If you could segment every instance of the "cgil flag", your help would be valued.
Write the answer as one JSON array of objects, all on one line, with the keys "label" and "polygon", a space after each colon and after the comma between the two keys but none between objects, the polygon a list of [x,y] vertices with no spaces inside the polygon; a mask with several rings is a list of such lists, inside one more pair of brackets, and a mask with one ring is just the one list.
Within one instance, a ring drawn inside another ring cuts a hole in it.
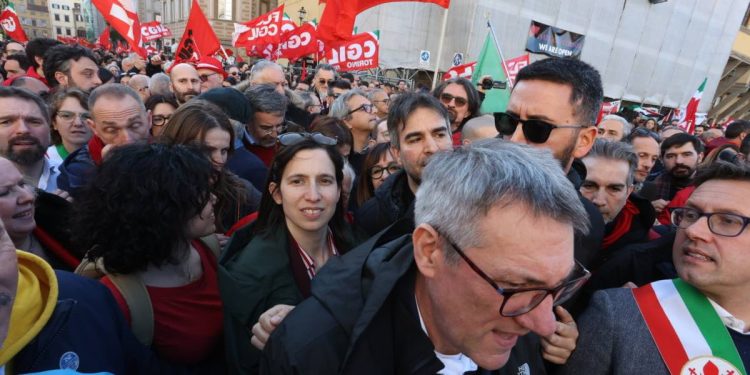
[{"label": "cgil flag", "polygon": [[196,61],[203,57],[210,56],[222,48],[219,40],[201,9],[197,0],[193,0],[188,20],[180,43],[175,53],[175,63],[182,61]]},{"label": "cgil flag", "polygon": [[277,46],[281,41],[284,12],[284,5],[282,4],[277,8],[257,18],[241,24],[234,23],[234,31],[232,37],[232,45],[235,47],[245,47],[248,51],[268,49],[270,45]]},{"label": "cgil flag", "polygon": [[480,108],[481,113],[489,113],[504,112],[510,97],[510,86],[503,67],[503,63],[498,50],[496,46],[493,42],[493,38],[490,32],[488,33],[478,59],[472,78],[472,82],[476,85],[484,76],[491,76],[494,81],[506,82],[505,89],[495,88],[485,91],[485,98]]},{"label": "cgil flag", "polygon": [[338,41],[347,40],[352,37],[356,16],[360,13],[368,9],[378,5],[387,3],[409,1],[414,2],[433,3],[447,9],[451,0],[327,0],[323,1],[319,1],[326,4],[318,28],[318,35],[320,39],[327,43],[334,41]]},{"label": "cgil flag", "polygon": [[139,18],[131,0],[92,0],[92,2],[102,15],[105,20],[126,40],[133,50],[141,56],[145,58],[147,57],[141,36],[141,30]]},{"label": "cgil flag", "polygon": [[695,127],[696,123],[696,117],[698,106],[702,97],[705,87],[708,78],[704,78],[704,79],[698,88],[689,101],[684,112],[685,116],[679,124],[688,134],[694,134]]},{"label": "cgil flag", "polygon": [[0,24],[10,39],[22,43],[28,42],[28,38],[23,29],[20,21],[17,14],[11,5],[8,5],[0,14]]}]

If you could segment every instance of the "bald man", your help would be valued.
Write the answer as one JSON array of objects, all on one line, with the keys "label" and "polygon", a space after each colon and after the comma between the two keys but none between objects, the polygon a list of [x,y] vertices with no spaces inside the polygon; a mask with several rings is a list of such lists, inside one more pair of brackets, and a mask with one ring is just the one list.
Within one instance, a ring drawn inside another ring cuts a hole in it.
[{"label": "bald man", "polygon": [[491,115],[481,115],[483,116],[476,117],[468,121],[462,128],[461,133],[462,144],[467,145],[482,139],[494,138],[499,134],[495,127],[494,117]]},{"label": "bald man", "polygon": [[171,89],[180,105],[186,102],[201,93],[201,81],[198,72],[191,64],[185,63],[181,63],[174,66],[170,71]]},{"label": "bald man", "polygon": [[128,81],[127,85],[137,92],[141,98],[144,103],[151,95],[149,87],[149,77],[141,74],[137,74]]}]

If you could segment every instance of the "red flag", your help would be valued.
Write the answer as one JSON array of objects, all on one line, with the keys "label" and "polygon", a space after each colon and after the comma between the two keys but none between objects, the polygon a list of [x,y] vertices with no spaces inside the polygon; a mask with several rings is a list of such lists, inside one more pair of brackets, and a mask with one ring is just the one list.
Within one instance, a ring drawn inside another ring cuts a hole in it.
[{"label": "red flag", "polygon": [[295,60],[307,55],[316,53],[318,50],[317,32],[314,24],[307,22],[295,30],[289,33],[284,36],[285,41],[280,44],[280,56],[291,60]]},{"label": "red flag", "polygon": [[141,33],[143,41],[147,42],[155,40],[166,37],[172,37],[172,32],[168,28],[157,21],[154,21],[141,24]]},{"label": "red flag", "polygon": [[455,66],[448,70],[443,76],[443,80],[447,80],[453,78],[462,77],[470,79],[473,73],[476,66],[476,62],[471,62],[461,65]]},{"label": "red flag", "polygon": [[375,33],[362,33],[350,37],[349,40],[337,42],[326,46],[327,49],[326,56],[328,63],[337,68],[337,71],[357,71],[377,68],[379,64],[379,42]]},{"label": "red flag", "polygon": [[254,50],[267,49],[268,44],[277,45],[281,40],[283,13],[284,5],[278,6],[278,8],[255,19],[242,24],[234,24],[235,30],[232,36],[232,45],[235,47],[246,47],[249,55]]},{"label": "red flag", "polygon": [[386,3],[407,1],[416,2],[433,3],[447,9],[450,4],[450,0],[327,0],[318,29],[318,33],[319,39],[327,42],[345,40],[351,36],[356,17],[360,13],[375,6]]},{"label": "red flag", "polygon": [[145,58],[147,57],[142,45],[140,22],[137,14],[131,0],[92,0],[92,2],[100,12],[104,18],[128,43],[139,55]]},{"label": "red flag", "polygon": [[210,56],[220,49],[221,45],[219,40],[201,9],[197,0],[193,0],[187,24],[180,43],[176,51],[175,58],[175,62],[182,61],[196,61],[205,56]]},{"label": "red flag", "polygon": [[8,6],[0,13],[0,24],[8,36],[10,38],[18,42],[23,43],[28,42],[28,39],[22,27],[22,25],[16,13],[12,7]]},{"label": "red flag", "polygon": [[124,46],[123,46],[121,41],[118,40],[117,42],[116,53],[118,54],[122,54],[120,53],[126,52],[126,50]]},{"label": "red flag", "polygon": [[106,50],[110,50],[112,49],[112,45],[110,37],[110,28],[106,26],[104,30],[101,34],[98,39],[97,45],[101,48]]},{"label": "red flag", "polygon": [[505,60],[505,66],[507,69],[505,72],[507,77],[511,83],[511,84],[515,83],[516,77],[518,73],[521,69],[529,64],[529,56],[530,55],[526,54],[512,59]]}]

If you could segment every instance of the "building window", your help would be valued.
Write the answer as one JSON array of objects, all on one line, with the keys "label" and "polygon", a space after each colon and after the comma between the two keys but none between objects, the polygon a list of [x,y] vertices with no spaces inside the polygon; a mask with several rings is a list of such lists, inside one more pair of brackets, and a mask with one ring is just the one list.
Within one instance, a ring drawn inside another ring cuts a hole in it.
[{"label": "building window", "polygon": [[56,27],[56,32],[58,35],[62,35],[62,28],[60,27]]},{"label": "building window", "polygon": [[71,36],[72,34],[71,30],[70,28],[66,28],[66,35]]},{"label": "building window", "polygon": [[54,17],[55,21],[60,21],[60,17],[59,14],[54,14]]},{"label": "building window", "polygon": [[67,5],[63,5],[62,8],[64,10],[70,10],[70,7]]},{"label": "building window", "polygon": [[218,19],[225,20],[233,20],[233,0],[218,0]]},{"label": "building window", "polygon": [[271,9],[270,1],[268,0],[260,0],[259,3],[259,16],[269,12]]},{"label": "building window", "polygon": [[69,15],[65,15],[64,18],[64,19],[66,23],[70,22],[70,18]]},{"label": "building window", "polygon": [[77,36],[81,38],[86,38],[86,31],[84,30],[77,30]]},{"label": "building window", "polygon": [[60,9],[60,6],[57,4],[52,3],[54,4],[51,5],[52,9]]}]

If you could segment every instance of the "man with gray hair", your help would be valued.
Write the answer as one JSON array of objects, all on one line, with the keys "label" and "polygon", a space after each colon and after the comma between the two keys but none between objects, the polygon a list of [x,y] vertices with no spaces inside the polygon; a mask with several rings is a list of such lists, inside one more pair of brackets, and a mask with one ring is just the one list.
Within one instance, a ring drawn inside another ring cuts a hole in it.
[{"label": "man with gray hair", "polygon": [[287,105],[285,117],[288,120],[307,128],[312,121],[313,117],[306,110],[304,100],[296,93],[288,88],[287,81],[282,67],[276,63],[268,60],[260,60],[253,65],[250,71],[250,77],[249,81],[251,86],[260,85],[270,85],[279,93],[286,96],[287,100]]},{"label": "man with gray hair", "polygon": [[127,85],[131,88],[138,93],[144,103],[150,97],[151,93],[149,86],[149,77],[145,75],[140,74],[136,74],[128,81]]},{"label": "man with gray hair", "polygon": [[150,77],[148,85],[150,91],[152,95],[160,95],[167,96],[172,93],[170,89],[171,83],[170,77],[164,73],[157,73]]},{"label": "man with gray hair", "polygon": [[246,126],[246,130],[242,138],[242,142],[245,148],[260,158],[268,168],[276,153],[276,143],[278,135],[283,132],[286,124],[285,116],[288,103],[286,97],[282,94],[275,90],[274,86],[263,84],[252,86],[245,91],[245,95],[248,99],[253,113],[249,123]]},{"label": "man with gray hair", "polygon": [[[573,259],[574,233],[587,231],[587,217],[574,189],[550,153],[494,139],[478,142],[452,153],[438,153],[425,169],[415,205],[416,229],[407,234],[393,226],[343,257],[331,259],[312,287],[312,296],[292,310],[269,338],[261,365],[261,373],[285,374],[300,373],[356,373],[360,374],[431,373],[461,374],[474,371],[496,370],[506,365],[515,374],[520,360],[513,348],[529,331],[546,338],[558,330],[552,309],[574,293],[591,274]],[[543,371],[541,362],[523,366],[527,374]]]},{"label": "man with gray hair", "polygon": [[627,121],[626,119],[617,115],[611,114],[603,117],[597,126],[597,137],[610,141],[620,142],[626,139],[630,135],[632,128],[632,124]]},{"label": "man with gray hair", "polygon": [[134,90],[127,86],[113,83],[97,87],[89,96],[88,103],[91,118],[86,120],[87,124],[94,134],[88,144],[72,153],[68,156],[60,167],[60,175],[57,181],[59,188],[70,193],[74,198],[77,191],[85,185],[90,179],[96,166],[101,164],[103,157],[110,148],[118,146],[148,140],[150,136],[151,116],[147,111],[139,95]]},{"label": "man with gray hair", "polygon": [[648,235],[656,218],[656,214],[651,204],[648,200],[633,193],[635,181],[635,174],[639,161],[631,145],[620,142],[606,141],[602,139],[597,139],[589,153],[582,160],[586,167],[587,174],[579,189],[582,195],[594,204],[601,213],[605,223],[604,236],[601,247],[603,251],[596,252],[596,256],[591,263],[593,269],[613,256],[616,251],[630,244],[648,241]]},{"label": "man with gray hair", "polygon": [[328,94],[329,86],[337,77],[336,70],[332,65],[326,64],[318,64],[314,72],[312,83],[313,85],[311,90],[317,95],[323,106],[322,113],[327,114],[329,109],[326,98]]}]

